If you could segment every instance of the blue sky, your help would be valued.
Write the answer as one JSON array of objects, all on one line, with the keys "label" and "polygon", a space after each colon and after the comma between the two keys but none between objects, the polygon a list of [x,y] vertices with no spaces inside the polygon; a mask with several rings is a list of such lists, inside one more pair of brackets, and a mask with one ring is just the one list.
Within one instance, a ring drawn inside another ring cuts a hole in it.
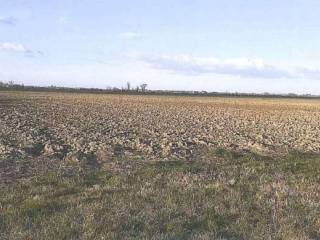
[{"label": "blue sky", "polygon": [[245,0],[221,1],[213,0],[138,0],[134,1],[124,0],[111,1],[105,0],[57,0],[53,1],[19,0],[0,0],[0,79],[6,81],[12,80],[21,83],[37,85],[51,85],[93,87],[122,86],[128,81],[133,85],[147,83],[150,89],[172,89],[241,92],[267,92],[284,93],[288,92],[320,94],[320,17],[320,0],[267,0],[263,1]]}]

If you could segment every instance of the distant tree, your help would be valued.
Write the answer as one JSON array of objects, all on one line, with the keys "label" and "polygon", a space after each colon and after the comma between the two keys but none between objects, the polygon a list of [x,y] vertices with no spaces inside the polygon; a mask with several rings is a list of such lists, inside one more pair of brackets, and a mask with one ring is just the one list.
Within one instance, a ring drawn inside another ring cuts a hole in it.
[{"label": "distant tree", "polygon": [[139,90],[139,86],[138,87],[137,85],[136,90],[138,93],[140,89]]},{"label": "distant tree", "polygon": [[11,88],[14,84],[15,83],[11,80],[12,81],[8,81],[10,82],[8,83]]},{"label": "distant tree", "polygon": [[131,89],[131,85],[130,82],[127,82],[126,85],[128,91],[132,90]]},{"label": "distant tree", "polygon": [[145,92],[148,85],[144,83],[145,84],[141,84],[140,87],[143,92]]}]

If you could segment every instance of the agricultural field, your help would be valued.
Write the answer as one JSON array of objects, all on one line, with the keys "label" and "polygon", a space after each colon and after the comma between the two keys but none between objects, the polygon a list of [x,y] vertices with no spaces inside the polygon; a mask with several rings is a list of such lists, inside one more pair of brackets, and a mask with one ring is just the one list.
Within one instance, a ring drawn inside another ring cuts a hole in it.
[{"label": "agricultural field", "polygon": [[0,239],[312,239],[320,239],[320,100],[298,99],[197,97],[118,95],[29,92],[0,92]]}]

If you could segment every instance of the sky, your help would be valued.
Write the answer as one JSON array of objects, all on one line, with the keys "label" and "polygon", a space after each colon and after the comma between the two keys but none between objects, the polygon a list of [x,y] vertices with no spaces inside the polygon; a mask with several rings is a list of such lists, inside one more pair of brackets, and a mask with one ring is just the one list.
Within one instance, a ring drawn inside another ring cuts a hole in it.
[{"label": "sky", "polygon": [[26,85],[80,87],[124,87],[128,81],[133,86],[147,83],[149,89],[216,91],[222,92],[279,93],[301,93],[320,94],[320,0],[314,0],[144,0],[12,0],[0,0],[0,81],[12,81]]}]

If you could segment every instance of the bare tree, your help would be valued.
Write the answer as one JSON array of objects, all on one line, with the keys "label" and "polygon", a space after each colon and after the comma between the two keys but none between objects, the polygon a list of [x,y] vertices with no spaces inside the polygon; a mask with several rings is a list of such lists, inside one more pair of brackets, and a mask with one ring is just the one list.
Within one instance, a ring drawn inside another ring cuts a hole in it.
[{"label": "bare tree", "polygon": [[143,93],[144,91],[145,93],[147,86],[147,84],[144,83],[140,85],[140,87]]},{"label": "bare tree", "polygon": [[128,92],[129,90],[130,92],[131,86],[130,82],[127,82],[126,84]]}]

